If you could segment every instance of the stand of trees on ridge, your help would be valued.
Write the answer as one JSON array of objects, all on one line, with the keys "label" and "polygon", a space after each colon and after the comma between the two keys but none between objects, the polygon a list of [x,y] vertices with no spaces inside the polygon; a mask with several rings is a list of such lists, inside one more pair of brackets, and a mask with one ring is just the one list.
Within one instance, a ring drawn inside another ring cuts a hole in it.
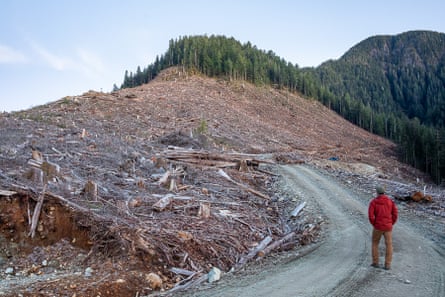
[{"label": "stand of trees on ridge", "polygon": [[219,77],[231,80],[244,80],[257,85],[269,85],[315,98],[354,124],[371,132],[390,139],[398,144],[401,160],[429,174],[438,183],[445,182],[445,34],[425,31],[414,31],[394,36],[382,36],[372,37],[358,44],[337,61],[329,61],[316,68],[302,68],[287,62],[271,51],[260,50],[249,42],[242,44],[234,39],[223,36],[193,36],[170,40],[168,51],[142,70],[139,65],[135,73],[126,71],[121,88],[128,88],[148,83],[161,71],[172,66],[179,66],[188,71],[201,73],[210,77]]}]

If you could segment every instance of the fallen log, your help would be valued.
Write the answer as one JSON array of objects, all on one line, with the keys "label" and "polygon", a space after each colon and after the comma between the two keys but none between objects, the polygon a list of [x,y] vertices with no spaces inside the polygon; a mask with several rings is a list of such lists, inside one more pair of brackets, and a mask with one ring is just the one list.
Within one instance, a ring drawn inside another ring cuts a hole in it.
[{"label": "fallen log", "polygon": [[241,258],[235,265],[232,269],[234,270],[238,270],[242,267],[249,261],[253,258],[262,250],[272,241],[272,237],[270,236],[266,236],[257,246],[250,250],[250,252],[246,255],[242,257]]},{"label": "fallen log", "polygon": [[[61,196],[56,194],[49,191],[45,191],[45,196],[59,201],[61,204],[71,208],[78,212],[88,214],[88,217],[93,218],[98,221],[109,221],[109,218],[105,217],[94,212],[91,209],[83,207],[77,204],[72,202]],[[11,188],[19,194],[29,195],[29,193],[33,193],[34,195],[38,192],[31,187],[27,187],[15,184],[11,184]],[[32,194],[31,197],[34,200],[36,200]]]},{"label": "fallen log", "polygon": [[234,180],[221,169],[217,171],[219,174],[231,182],[252,193],[262,198],[270,200],[270,197],[251,188],[245,185]]},{"label": "fallen log", "polygon": [[169,193],[168,195],[162,196],[153,194],[154,197],[161,197],[157,202],[152,205],[153,208],[158,211],[162,211],[164,210],[173,203],[174,200],[180,200],[184,201],[189,200],[193,200],[193,197],[189,196],[184,196],[174,195]]},{"label": "fallen log", "polygon": [[407,202],[411,201],[418,202],[429,202],[427,203],[433,202],[433,199],[431,195],[425,195],[423,192],[417,191],[409,195],[402,196],[398,195],[394,195],[394,198],[397,200]]},{"label": "fallen log", "polygon": [[176,274],[188,276],[195,275],[197,272],[192,271],[180,268],[175,267],[171,267],[173,268],[170,268],[170,271]]},{"label": "fallen log", "polygon": [[258,256],[261,257],[263,257],[281,246],[285,243],[289,241],[294,238],[297,234],[297,232],[293,231],[284,236],[280,239],[275,241],[260,251],[258,252]]},{"label": "fallen log", "polygon": [[14,191],[5,190],[1,190],[0,188],[0,196],[4,196],[7,197],[12,196],[18,193]]},{"label": "fallen log", "polygon": [[275,162],[268,160],[256,159],[257,155],[253,154],[229,153],[218,153],[206,151],[186,150],[168,150],[162,153],[163,157],[166,159],[199,165],[212,166],[219,168],[223,168],[227,167],[239,169],[241,167],[246,168],[246,166],[252,166],[257,168],[260,163],[275,164]]},{"label": "fallen log", "polygon": [[30,230],[29,235],[31,238],[34,238],[38,222],[40,216],[41,210],[43,203],[45,195],[47,184],[45,184],[43,188],[42,192],[39,197],[38,201],[34,209],[33,215],[31,221],[31,226]]}]

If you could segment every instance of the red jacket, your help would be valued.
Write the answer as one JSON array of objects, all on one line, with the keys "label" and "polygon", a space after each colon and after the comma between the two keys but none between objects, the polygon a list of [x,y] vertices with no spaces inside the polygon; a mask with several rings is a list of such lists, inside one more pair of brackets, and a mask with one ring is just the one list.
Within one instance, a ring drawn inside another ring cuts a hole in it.
[{"label": "red jacket", "polygon": [[394,202],[387,196],[383,194],[381,194],[375,198],[370,202],[368,212],[369,221],[373,225],[375,229],[382,231],[391,231],[393,226],[396,222],[398,217],[398,211],[396,206]]}]

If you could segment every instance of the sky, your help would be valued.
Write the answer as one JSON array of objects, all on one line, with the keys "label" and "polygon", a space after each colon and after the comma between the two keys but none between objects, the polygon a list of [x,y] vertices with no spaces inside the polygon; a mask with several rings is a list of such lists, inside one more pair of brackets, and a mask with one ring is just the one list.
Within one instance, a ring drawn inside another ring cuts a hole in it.
[{"label": "sky", "polygon": [[377,35],[393,35],[413,30],[429,30],[445,33],[445,0],[408,1],[404,0],[375,0],[371,1],[349,0],[324,1],[318,0],[218,0],[157,0],[0,0],[0,111],[18,111],[55,101],[64,97],[80,95],[90,90],[110,92],[114,84],[120,87],[126,70],[135,72],[138,66],[145,67],[167,51],[169,40],[183,36],[202,35],[222,35],[234,38],[242,43],[250,42],[261,50],[272,51],[280,57],[300,67],[315,67],[328,60],[340,58],[347,50],[366,38]]}]

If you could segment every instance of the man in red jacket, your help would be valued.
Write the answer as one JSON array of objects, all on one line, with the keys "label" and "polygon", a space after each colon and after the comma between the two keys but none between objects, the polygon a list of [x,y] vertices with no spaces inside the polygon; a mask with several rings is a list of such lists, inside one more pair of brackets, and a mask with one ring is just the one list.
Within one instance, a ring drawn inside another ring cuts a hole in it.
[{"label": "man in red jacket", "polygon": [[388,271],[391,267],[392,255],[393,251],[392,242],[392,229],[398,218],[398,211],[395,204],[385,193],[384,188],[379,186],[376,189],[378,196],[373,199],[369,204],[368,213],[369,221],[373,227],[372,238],[372,267],[379,267],[379,252],[378,248],[381,237],[384,236],[386,248],[385,260],[385,264],[384,268]]}]

